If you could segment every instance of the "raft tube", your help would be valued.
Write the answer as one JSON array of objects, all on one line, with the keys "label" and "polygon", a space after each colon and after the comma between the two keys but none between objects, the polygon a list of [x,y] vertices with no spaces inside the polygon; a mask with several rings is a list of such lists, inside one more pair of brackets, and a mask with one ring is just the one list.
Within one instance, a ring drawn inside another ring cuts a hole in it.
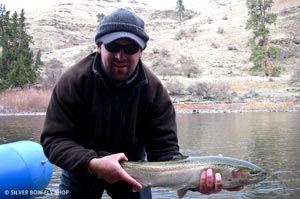
[{"label": "raft tube", "polygon": [[35,142],[31,141],[24,140],[0,145],[0,199],[11,199],[9,198],[18,199],[25,199],[37,197],[37,193],[38,194],[42,193],[49,183],[51,179],[53,171],[53,166],[48,160],[44,154],[43,150],[41,145]]}]

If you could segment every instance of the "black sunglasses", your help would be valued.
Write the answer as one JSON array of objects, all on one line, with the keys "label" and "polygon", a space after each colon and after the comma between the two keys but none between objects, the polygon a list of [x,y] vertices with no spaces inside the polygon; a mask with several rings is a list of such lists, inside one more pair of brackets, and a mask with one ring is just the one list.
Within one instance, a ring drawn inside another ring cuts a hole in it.
[{"label": "black sunglasses", "polygon": [[112,43],[104,44],[104,45],[107,51],[111,52],[112,53],[118,53],[122,48],[123,50],[126,54],[130,54],[130,55],[134,54],[138,52],[140,48],[138,44],[134,43],[133,43],[126,45],[121,45],[115,42],[110,42]]}]

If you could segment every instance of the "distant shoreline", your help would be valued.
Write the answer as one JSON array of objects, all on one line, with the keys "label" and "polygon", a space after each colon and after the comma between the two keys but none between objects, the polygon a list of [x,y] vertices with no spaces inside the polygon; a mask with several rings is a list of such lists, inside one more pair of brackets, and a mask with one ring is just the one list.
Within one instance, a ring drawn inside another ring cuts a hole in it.
[{"label": "distant shoreline", "polygon": [[252,100],[252,101],[240,103],[216,102],[215,101],[209,102],[202,102],[204,103],[196,102],[173,103],[177,113],[191,113],[195,114],[208,113],[235,113],[258,112],[300,112],[300,101],[294,102],[289,101],[279,102],[270,102],[269,100],[259,101]]},{"label": "distant shoreline", "polygon": [[[238,113],[261,112],[300,112],[300,102],[271,102],[266,100],[262,102],[254,101],[242,103],[215,102],[214,101],[206,102],[183,102],[173,103],[177,114],[194,114],[217,113]],[[4,111],[2,110],[0,113],[0,117],[7,116],[42,116],[46,115],[46,111],[29,111],[13,112],[8,110]]]},{"label": "distant shoreline", "polygon": [[[182,95],[181,98],[176,97],[176,101],[173,101],[173,104],[177,113],[192,113],[196,114],[203,113],[228,113],[251,112],[300,112],[300,96],[273,98],[250,98],[239,101],[222,101],[210,100],[212,101],[205,100],[201,100],[191,99],[187,100]],[[51,89],[46,90],[40,89],[40,90],[31,88],[29,89],[19,90],[15,90],[0,92],[0,116],[23,115],[45,115],[48,105],[52,91]]]}]

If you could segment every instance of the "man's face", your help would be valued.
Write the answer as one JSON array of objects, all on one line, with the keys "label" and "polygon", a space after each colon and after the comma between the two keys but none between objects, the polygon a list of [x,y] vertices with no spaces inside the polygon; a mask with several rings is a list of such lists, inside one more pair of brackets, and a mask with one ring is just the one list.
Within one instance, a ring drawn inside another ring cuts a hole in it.
[{"label": "man's face", "polygon": [[[120,39],[114,41],[109,44],[103,45],[105,44],[101,44],[98,48],[98,53],[100,53],[105,72],[106,72],[108,76],[115,80],[120,81],[126,80],[133,72],[136,68],[139,60],[142,54],[142,50],[138,47],[138,49],[137,50],[135,45],[137,45],[132,40],[128,39]],[[124,47],[128,49],[128,51],[125,49],[124,51]],[[116,52],[111,52],[113,51],[118,51]],[[136,48],[137,52],[135,52]],[[132,54],[133,51],[134,53]]]}]

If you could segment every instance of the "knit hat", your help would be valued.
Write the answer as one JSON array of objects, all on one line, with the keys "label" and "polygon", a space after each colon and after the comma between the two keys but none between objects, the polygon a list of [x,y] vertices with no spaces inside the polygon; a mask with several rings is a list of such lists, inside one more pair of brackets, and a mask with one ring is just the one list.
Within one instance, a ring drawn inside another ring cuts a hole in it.
[{"label": "knit hat", "polygon": [[101,43],[107,44],[115,40],[123,38],[127,38],[131,39],[137,43],[142,49],[146,49],[147,41],[149,40],[149,36],[145,33],[144,28],[144,21],[139,17],[133,13],[125,9],[121,8],[105,16],[99,26],[95,37],[95,41],[97,45]]}]

